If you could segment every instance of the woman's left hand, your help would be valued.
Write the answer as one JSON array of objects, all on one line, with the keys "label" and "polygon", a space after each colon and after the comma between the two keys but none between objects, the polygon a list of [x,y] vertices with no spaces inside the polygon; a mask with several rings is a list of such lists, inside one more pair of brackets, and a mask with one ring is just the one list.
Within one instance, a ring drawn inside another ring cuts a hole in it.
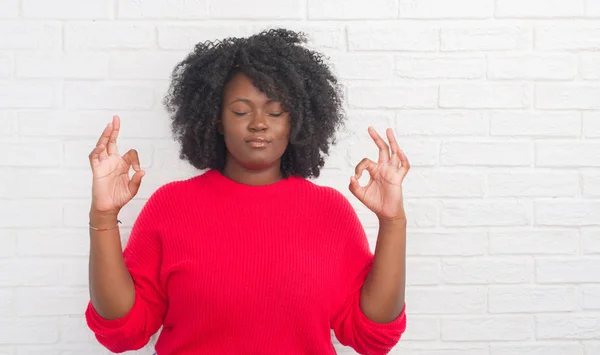
[{"label": "woman's left hand", "polygon": [[[410,168],[409,161],[398,145],[393,133],[389,127],[386,131],[389,146],[372,127],[369,127],[369,134],[379,149],[379,158],[377,163],[365,157],[355,168],[355,176],[351,177],[349,188],[352,193],[366,206],[376,214],[380,221],[406,221],[405,213],[403,203],[403,198],[402,183]],[[364,170],[368,170],[370,177],[369,181],[365,186],[361,186],[358,180],[361,176]]]}]

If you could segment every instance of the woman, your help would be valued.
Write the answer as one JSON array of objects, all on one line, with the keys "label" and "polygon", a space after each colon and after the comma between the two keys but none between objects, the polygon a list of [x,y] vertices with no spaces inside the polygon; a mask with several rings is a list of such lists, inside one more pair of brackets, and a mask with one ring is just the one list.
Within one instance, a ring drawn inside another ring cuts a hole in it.
[{"label": "woman", "polygon": [[[93,194],[90,215],[90,302],[86,311],[86,321],[100,343],[115,353],[142,348],[162,326],[155,349],[158,355],[209,354],[335,354],[330,329],[341,342],[362,354],[386,354],[398,342],[406,327],[404,308],[406,226],[401,184],[410,166],[389,128],[386,133],[389,145],[371,127],[368,132],[380,150],[378,163],[364,158],[349,181],[349,190],[379,217],[380,227],[375,255],[371,254],[365,233],[347,198],[332,188],[319,186],[306,179],[318,176],[336,129],[343,122],[339,86],[320,55],[301,46],[305,38],[289,30],[271,30],[246,38],[237,38],[198,45],[173,71],[173,82],[164,102],[173,118],[173,131],[181,144],[181,156],[205,173],[192,178],[163,185],[150,197],[134,224],[125,251],[121,250],[118,215],[121,208],[136,195],[144,174],[134,149],[121,156],[116,147],[121,122],[116,115],[104,131],[89,158],[93,174]],[[362,187],[357,180],[365,169],[370,173],[370,182]],[[136,171],[130,179],[128,172],[131,166]]]}]

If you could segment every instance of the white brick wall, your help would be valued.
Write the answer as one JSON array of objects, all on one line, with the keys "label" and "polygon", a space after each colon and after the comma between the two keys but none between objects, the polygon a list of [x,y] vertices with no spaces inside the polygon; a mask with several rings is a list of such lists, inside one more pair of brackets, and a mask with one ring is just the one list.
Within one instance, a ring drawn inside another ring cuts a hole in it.
[{"label": "white brick wall", "polygon": [[[0,0],[0,306],[0,355],[75,354],[107,354],[88,331],[82,316],[87,295],[87,211],[89,207],[90,177],[87,156],[99,133],[114,113],[122,115],[121,150],[136,148],[148,174],[137,198],[123,210],[124,239],[145,200],[160,184],[194,174],[192,169],[177,160],[177,146],[169,137],[168,121],[160,104],[172,68],[196,43],[228,36],[243,36],[275,25],[306,31],[313,47],[326,52],[347,91],[348,126],[318,182],[336,187],[348,196],[347,177],[366,152],[373,157],[377,151],[366,133],[367,126],[392,127],[414,166],[405,184],[409,225],[407,275],[408,332],[393,354],[420,355],[600,355],[600,57],[600,0],[261,0],[250,3],[237,0]],[[370,211],[350,197],[375,247],[377,223]],[[151,345],[138,354],[152,354]],[[353,354],[337,344],[341,354]]]}]

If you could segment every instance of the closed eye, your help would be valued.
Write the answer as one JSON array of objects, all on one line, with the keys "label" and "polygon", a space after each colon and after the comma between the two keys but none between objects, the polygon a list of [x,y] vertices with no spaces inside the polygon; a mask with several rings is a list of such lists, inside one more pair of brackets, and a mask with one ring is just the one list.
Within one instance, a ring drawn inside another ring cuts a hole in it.
[{"label": "closed eye", "polygon": [[242,116],[248,113],[243,112],[238,112],[232,111],[235,115],[240,116]]},{"label": "closed eye", "polygon": [[270,113],[269,115],[274,117],[278,117],[282,115],[283,113],[284,112],[281,112],[277,113]]}]

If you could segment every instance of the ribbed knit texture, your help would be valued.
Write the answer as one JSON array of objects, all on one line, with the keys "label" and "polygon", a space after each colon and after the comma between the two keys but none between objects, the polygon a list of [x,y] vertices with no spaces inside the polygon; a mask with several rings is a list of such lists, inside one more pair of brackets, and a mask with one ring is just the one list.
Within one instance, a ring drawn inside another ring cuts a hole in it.
[{"label": "ribbed knit texture", "polygon": [[219,354],[336,354],[331,339],[331,328],[340,342],[363,354],[386,354],[398,342],[406,327],[405,311],[394,321],[386,324],[374,323],[362,313],[359,303],[361,287],[371,267],[373,258],[365,233],[349,201],[336,190],[294,176],[266,186],[247,186],[228,179],[215,169],[185,181],[172,182],[159,188],[146,203],[134,225],[124,253],[126,264],[135,282],[136,296],[132,310],[120,320],[106,320],[99,316],[90,303],[85,313],[88,324],[100,343],[115,353],[142,348],[153,334],[163,327],[155,348],[158,355]]}]

